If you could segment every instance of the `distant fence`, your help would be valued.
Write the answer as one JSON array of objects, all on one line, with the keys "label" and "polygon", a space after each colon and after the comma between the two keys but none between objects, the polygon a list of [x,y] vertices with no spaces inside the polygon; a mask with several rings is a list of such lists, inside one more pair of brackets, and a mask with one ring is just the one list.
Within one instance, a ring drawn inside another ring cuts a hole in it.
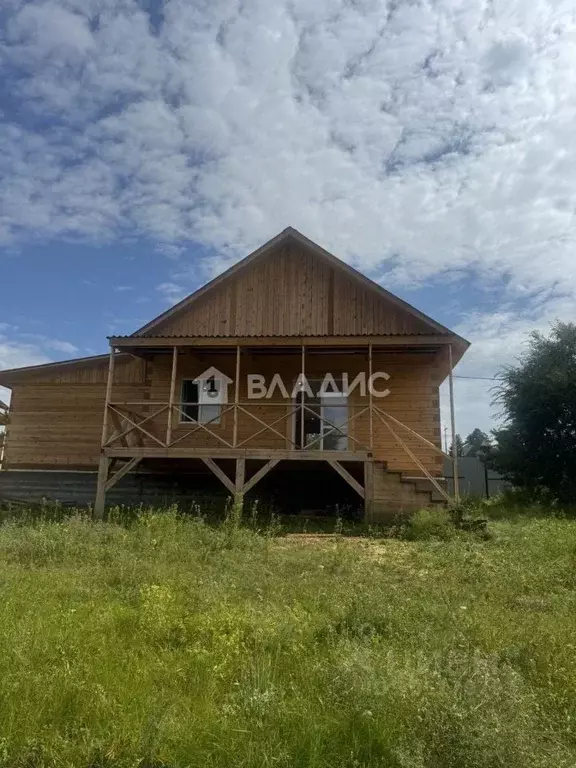
[{"label": "distant fence", "polygon": [[[458,457],[458,470],[460,494],[487,497],[494,496],[511,486],[502,476],[490,468],[486,468],[483,462],[478,457]],[[444,466],[444,476],[447,480],[447,490],[452,494],[454,493],[453,468],[451,461],[446,459]]]}]

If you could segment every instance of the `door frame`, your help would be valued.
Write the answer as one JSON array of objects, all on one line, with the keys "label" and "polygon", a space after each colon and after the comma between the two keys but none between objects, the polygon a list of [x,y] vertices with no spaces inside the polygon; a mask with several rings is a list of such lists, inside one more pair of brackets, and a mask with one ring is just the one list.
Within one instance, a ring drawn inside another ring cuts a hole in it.
[{"label": "door frame", "polygon": [[[347,444],[345,448],[333,450],[340,451],[347,451],[349,440],[349,405],[350,399],[348,395],[333,395],[329,394],[319,397],[320,402],[316,404],[320,406],[319,425],[319,434],[321,434],[321,439],[312,450],[325,450],[324,445],[324,429],[330,432],[333,428],[323,423],[323,414],[325,406],[325,399],[329,400],[331,396],[346,400],[346,421],[344,425]],[[294,444],[297,444],[299,436],[297,428],[297,422],[300,411],[296,410],[293,414],[292,419],[292,440]],[[300,395],[292,401],[292,408],[300,404]],[[324,379],[308,379],[309,384],[315,381],[321,381]],[[301,446],[300,448],[296,448],[296,450],[304,450],[306,446]]]}]

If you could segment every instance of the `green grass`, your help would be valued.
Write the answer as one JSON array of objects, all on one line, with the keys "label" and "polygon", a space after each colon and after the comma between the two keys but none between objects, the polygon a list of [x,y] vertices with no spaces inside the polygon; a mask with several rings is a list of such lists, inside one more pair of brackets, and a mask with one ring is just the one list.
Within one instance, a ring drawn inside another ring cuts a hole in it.
[{"label": "green grass", "polygon": [[0,527],[0,766],[42,766],[154,768],[236,766],[438,768],[576,766],[576,521],[537,518],[493,523],[490,541],[460,534],[446,540],[410,541],[362,538],[274,537],[226,524],[219,528],[161,513],[145,515],[129,525],[93,524],[77,516],[61,522],[6,523]]}]

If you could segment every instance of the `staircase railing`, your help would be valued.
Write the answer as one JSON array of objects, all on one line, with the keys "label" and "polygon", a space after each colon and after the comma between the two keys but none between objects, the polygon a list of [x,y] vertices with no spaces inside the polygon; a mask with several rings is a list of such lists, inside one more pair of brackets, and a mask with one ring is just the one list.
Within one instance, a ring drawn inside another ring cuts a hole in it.
[{"label": "staircase railing", "polygon": [[452,460],[452,457],[445,453],[442,449],[420,434],[382,409],[377,406],[373,406],[375,414],[379,419],[387,428],[393,437],[428,480],[449,505],[454,506],[456,501],[438,482],[425,466],[392,426],[390,422],[404,429],[411,435],[439,454],[448,459]]}]

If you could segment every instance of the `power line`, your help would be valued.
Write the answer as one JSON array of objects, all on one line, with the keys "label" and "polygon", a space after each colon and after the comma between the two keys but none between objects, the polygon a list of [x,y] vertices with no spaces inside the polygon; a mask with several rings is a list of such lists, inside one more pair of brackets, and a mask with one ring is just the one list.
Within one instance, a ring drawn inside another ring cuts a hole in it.
[{"label": "power line", "polygon": [[454,378],[461,379],[473,380],[486,381],[496,381],[500,380],[499,378],[495,377],[490,378],[490,377],[465,376],[456,375],[455,374]]}]

